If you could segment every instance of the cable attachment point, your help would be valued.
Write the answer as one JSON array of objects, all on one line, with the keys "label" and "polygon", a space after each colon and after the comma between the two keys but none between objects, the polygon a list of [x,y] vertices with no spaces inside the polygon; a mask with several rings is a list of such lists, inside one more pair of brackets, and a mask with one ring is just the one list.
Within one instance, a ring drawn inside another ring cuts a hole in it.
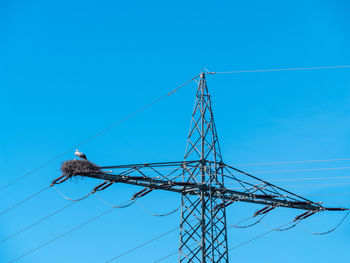
[{"label": "cable attachment point", "polygon": [[347,208],[324,208],[324,210],[329,211],[345,211],[350,209]]},{"label": "cable attachment point", "polygon": [[194,186],[194,184],[189,182],[173,182],[174,185],[181,186]]},{"label": "cable attachment point", "polygon": [[69,179],[71,176],[67,175],[66,176],[65,174],[61,176],[52,181],[51,185],[49,186],[51,187],[56,184],[60,184]]},{"label": "cable attachment point", "polygon": [[95,193],[96,191],[100,191],[104,190],[113,184],[113,182],[111,182],[107,180],[107,181],[104,182],[96,186],[92,191],[92,193]]},{"label": "cable attachment point", "polygon": [[255,213],[253,216],[253,217],[257,217],[256,216],[265,214],[271,211],[277,207],[278,206],[269,206],[269,205],[261,209],[256,212]]},{"label": "cable attachment point", "polygon": [[151,192],[152,191],[154,190],[152,189],[151,189],[147,187],[138,192],[134,194],[132,198],[130,199],[133,200],[137,198],[142,197]]},{"label": "cable attachment point", "polygon": [[253,197],[256,198],[260,199],[261,198],[269,198],[270,199],[278,197],[275,195],[263,195],[257,194],[259,195],[254,194]]},{"label": "cable attachment point", "polygon": [[219,204],[214,207],[214,210],[224,208],[236,202],[235,200],[228,200],[230,201],[226,201]]},{"label": "cable attachment point", "polygon": [[171,91],[167,94],[167,96],[171,96],[173,94],[178,90],[175,89]]},{"label": "cable attachment point", "polygon": [[294,222],[298,221],[298,220],[300,221],[309,217],[317,212],[318,211],[309,211],[305,212],[302,214],[296,217],[293,221]]}]

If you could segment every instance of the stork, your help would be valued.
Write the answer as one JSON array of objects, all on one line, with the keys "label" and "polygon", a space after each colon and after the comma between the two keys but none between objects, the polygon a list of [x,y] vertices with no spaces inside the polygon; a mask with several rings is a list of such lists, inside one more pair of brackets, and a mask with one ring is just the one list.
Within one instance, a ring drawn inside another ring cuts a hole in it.
[{"label": "stork", "polygon": [[78,159],[82,159],[87,160],[86,155],[78,150],[77,148],[74,154],[76,154],[74,155],[80,158]]}]

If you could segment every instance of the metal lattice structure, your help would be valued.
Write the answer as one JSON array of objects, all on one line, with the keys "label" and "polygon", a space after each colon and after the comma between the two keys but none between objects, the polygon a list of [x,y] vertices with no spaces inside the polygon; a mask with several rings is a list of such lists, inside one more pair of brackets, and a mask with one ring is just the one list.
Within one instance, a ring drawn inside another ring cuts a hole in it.
[{"label": "metal lattice structure", "polygon": [[[346,210],[341,208],[327,208],[272,184],[224,163],[222,158],[211,104],[211,100],[206,81],[205,73],[201,73],[199,79],[194,110],[192,115],[190,131],[187,140],[184,161],[132,164],[100,167],[89,172],[85,169],[82,173],[64,174],[51,183],[58,184],[75,175],[104,179],[103,183],[95,187],[93,192],[100,191],[116,183],[124,183],[133,185],[144,186],[142,190],[134,194],[133,199],[141,198],[154,190],[162,190],[181,193],[181,213],[179,259],[180,263],[195,262],[207,263],[228,262],[228,247],[226,221],[226,207],[236,202],[245,202],[266,205],[254,215],[262,215],[278,207],[282,207],[307,210],[295,219],[300,220],[310,216],[315,213],[326,210],[333,211]],[[230,188],[225,187],[224,179],[230,180]],[[87,161],[81,160],[80,166],[84,167]]]},{"label": "metal lattice structure", "polygon": [[[206,190],[202,189],[195,195],[186,194],[186,192],[182,193],[182,202],[180,234],[179,262],[228,262],[227,243],[226,215],[224,206],[218,207],[222,200],[222,196],[206,195]],[[205,74],[201,74],[197,91],[194,109],[191,120],[191,126],[187,141],[186,151],[184,159],[187,161],[199,160],[195,163],[192,163],[193,169],[189,170],[184,167],[183,172],[183,181],[205,186],[210,187],[224,187],[224,182],[221,153],[211,105],[211,100],[206,81]]]}]

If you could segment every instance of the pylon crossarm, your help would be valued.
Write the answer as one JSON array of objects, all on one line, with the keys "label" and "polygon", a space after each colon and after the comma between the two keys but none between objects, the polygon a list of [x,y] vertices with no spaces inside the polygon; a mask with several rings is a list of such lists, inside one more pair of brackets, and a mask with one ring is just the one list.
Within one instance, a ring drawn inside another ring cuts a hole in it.
[{"label": "pylon crossarm", "polygon": [[[313,211],[321,211],[325,210],[334,211],[339,211],[339,208],[325,208],[320,204],[304,198],[240,170],[222,163],[215,163],[208,161],[197,161],[162,162],[154,163],[132,164],[100,167],[100,172],[87,172],[73,175],[102,179],[106,181],[103,185],[99,185],[97,191],[103,190],[111,186],[110,182],[115,183],[123,183],[145,187],[149,189],[154,189],[163,190],[185,194],[191,196],[200,196],[202,192],[206,197],[214,198],[222,202],[214,206],[215,209],[223,208],[235,202],[244,202],[253,203],[275,207],[282,207]],[[224,182],[220,183],[215,180],[211,181],[211,185],[207,182],[198,182],[192,179],[191,173],[198,169],[199,164],[204,165],[204,169],[215,177],[216,173],[219,169],[226,171],[223,176],[231,179],[241,187],[229,188],[224,186]],[[72,176],[64,175],[53,181],[53,184],[58,184],[63,182]],[[247,180],[247,178],[256,180],[254,182]],[[245,176],[243,181],[242,176]]]},{"label": "pylon crossarm", "polygon": [[[223,165],[228,173],[223,175],[226,177],[233,178],[230,176],[233,176],[233,172],[235,172],[241,175],[247,176],[247,177],[252,179],[256,182],[260,183],[260,189],[262,193],[266,194],[266,191],[270,193],[272,193],[272,195],[276,194],[278,195],[285,196],[285,197],[287,201],[287,197],[291,199],[291,201],[295,201],[302,200],[305,202],[312,202],[311,200],[307,199],[289,191],[259,178],[253,175],[236,168],[225,164],[223,164]],[[255,185],[250,182],[247,182],[246,179],[244,181],[240,180],[236,177],[235,176],[235,180],[239,180],[241,184],[247,184],[245,185],[247,186],[243,188],[252,187],[256,187]]]},{"label": "pylon crossarm", "polygon": [[[258,196],[269,197],[267,196],[277,197],[286,201],[285,203],[294,202],[300,202],[313,203],[312,201],[295,194],[287,190],[281,188],[245,172],[223,163],[217,163],[205,160],[196,160],[194,161],[162,162],[154,163],[133,164],[101,167],[102,170],[114,169],[106,172],[113,172],[119,175],[129,176],[130,180],[134,174],[136,180],[140,179],[140,176],[144,178],[147,177],[149,182],[151,176],[154,184],[158,178],[169,182],[188,182],[200,184],[200,183],[193,175],[199,168],[199,164],[204,164],[205,169],[213,175],[212,183],[218,186],[232,190],[240,190],[234,192],[246,194],[246,196],[254,196],[256,200]],[[220,168],[224,171],[223,176],[230,179],[231,181],[230,187],[224,187],[224,182],[219,182],[215,176]],[[188,187],[185,191],[191,191]],[[162,186],[165,183],[161,182]]]},{"label": "pylon crossarm", "polygon": [[205,184],[201,184],[182,182],[160,179],[155,179],[151,177],[137,176],[128,176],[121,174],[90,173],[85,173],[80,176],[102,179],[110,182],[117,183],[123,183],[145,187],[152,189],[163,190],[180,193],[185,193],[189,195],[199,195],[203,191],[205,196],[220,199],[224,202],[226,201],[231,202],[244,202],[253,203],[275,207],[282,207],[306,210],[318,211],[329,210],[317,203],[301,201],[291,201],[285,200],[285,196],[280,197],[278,196],[254,194],[232,190],[224,187],[209,187]]}]

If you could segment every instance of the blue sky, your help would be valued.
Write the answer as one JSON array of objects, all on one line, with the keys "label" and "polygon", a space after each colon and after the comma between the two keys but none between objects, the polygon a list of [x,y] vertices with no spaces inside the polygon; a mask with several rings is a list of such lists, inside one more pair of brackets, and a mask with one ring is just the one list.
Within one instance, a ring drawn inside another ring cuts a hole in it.
[{"label": "blue sky", "polygon": [[[1,113],[0,160],[1,186],[65,151],[159,96],[166,93],[199,73],[202,68],[219,71],[342,65],[350,65],[349,3],[345,1],[304,1],[102,1],[0,1],[0,109]],[[224,161],[231,164],[344,158],[350,158],[350,69],[330,69],[323,70],[252,73],[208,76],[208,86],[213,97],[213,105]],[[104,165],[181,160],[184,154],[196,87],[193,83],[79,148],[95,163]],[[163,218],[152,217],[136,206],[122,210],[117,210],[24,258],[20,262],[103,262],[179,225],[180,213]],[[300,227],[286,233],[274,233],[231,252],[230,261],[307,262],[346,262],[350,231],[349,220],[333,234],[324,236],[312,236]],[[92,196],[16,237],[0,244],[0,261],[5,263],[110,208]],[[68,203],[51,189],[0,217],[0,240]],[[5,209],[47,185],[54,178],[60,176],[60,162],[74,157],[72,152],[0,192],[1,210]],[[329,205],[349,205],[349,191],[348,179],[281,182],[282,186],[299,194],[314,195],[313,200],[335,202]],[[122,258],[115,262],[151,262],[176,250],[179,238],[177,231]],[[152,212],[165,212],[176,208],[181,202],[177,194],[156,191],[140,201]],[[345,167],[350,166],[348,161],[337,162],[244,167],[249,172],[277,170]],[[349,176],[348,170],[261,174],[261,178],[274,180],[292,178]],[[342,213],[321,213],[310,218],[302,225],[313,231],[326,231],[340,220]],[[138,188],[125,185],[116,185],[101,193],[102,198],[117,204],[127,200]],[[69,196],[78,197],[90,191],[97,181],[87,179],[77,182],[68,182],[58,188]],[[229,248],[268,230],[264,224],[247,230],[229,230]],[[228,208],[228,223],[233,224],[253,213],[258,207],[239,203]],[[276,226],[294,217],[298,212],[279,208],[266,218],[266,224]],[[294,185],[338,184],[334,186],[296,186]],[[176,262],[176,256],[163,262]]]}]

